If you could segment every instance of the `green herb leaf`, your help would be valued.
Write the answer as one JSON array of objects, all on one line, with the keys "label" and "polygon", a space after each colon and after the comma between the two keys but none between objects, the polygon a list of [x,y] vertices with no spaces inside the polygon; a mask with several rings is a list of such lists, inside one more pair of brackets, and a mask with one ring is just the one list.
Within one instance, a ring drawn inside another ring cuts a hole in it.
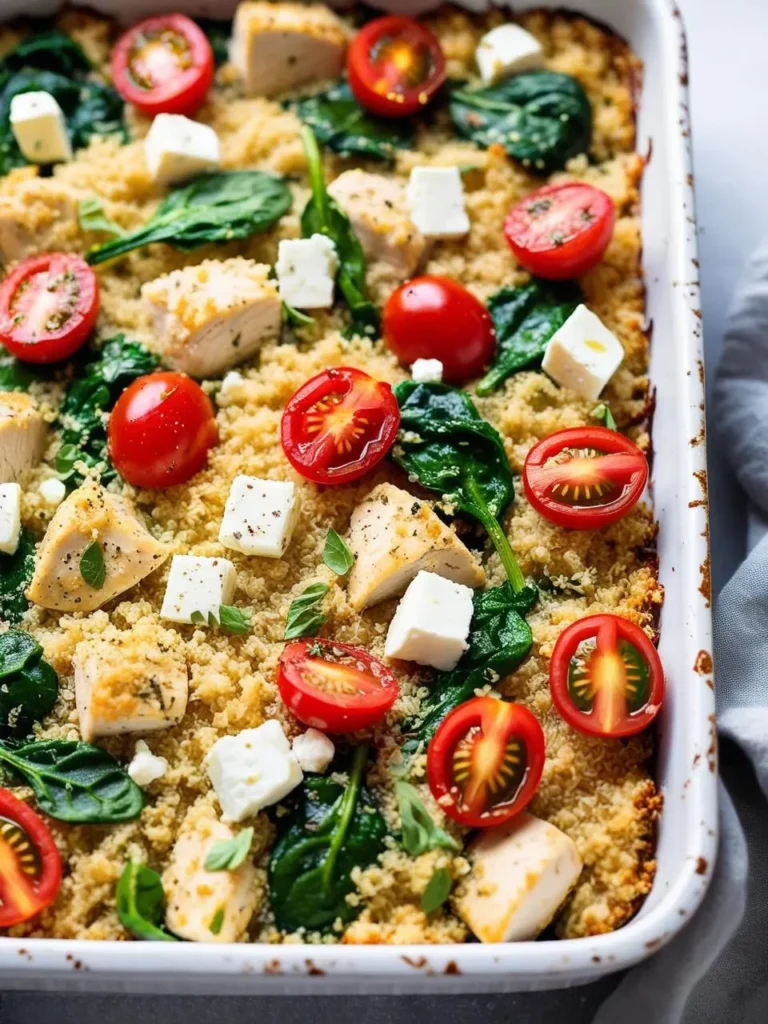
[{"label": "green herb leaf", "polygon": [[18,623],[29,607],[25,592],[33,576],[35,560],[35,540],[26,527],[22,527],[18,545],[14,555],[0,554],[0,618],[10,623]]},{"label": "green herb leaf", "polygon": [[420,904],[422,910],[427,914],[431,914],[446,902],[450,894],[453,883],[450,873],[446,868],[437,868],[434,872],[421,897]]},{"label": "green herb leaf", "polygon": [[44,660],[42,647],[29,633],[11,629],[0,635],[0,737],[27,736],[35,722],[41,722],[55,705],[59,693],[58,677],[53,668]]},{"label": "green herb leaf", "polygon": [[615,420],[608,405],[604,403],[601,403],[592,410],[591,415],[595,418],[601,420],[607,428],[615,431],[619,431]]},{"label": "green herb leaf", "polygon": [[77,445],[70,443],[62,445],[56,455],[55,462],[55,468],[60,475],[65,478],[74,472],[75,464],[80,459],[80,453]]},{"label": "green herb leaf", "polygon": [[215,843],[208,853],[204,862],[204,869],[209,872],[224,871],[232,871],[236,869],[245,861],[249,854],[254,833],[254,827],[249,827],[239,832],[233,839]]},{"label": "green herb leaf", "polygon": [[231,633],[238,635],[243,635],[249,633],[251,629],[251,619],[249,614],[238,608],[233,606],[221,605],[219,611],[219,619],[221,627]]},{"label": "green herb leaf", "polygon": [[315,323],[314,318],[289,305],[284,300],[282,304],[284,315],[287,321],[297,327],[303,327],[311,325]]},{"label": "green herb leaf", "polygon": [[15,391],[28,392],[30,385],[39,378],[31,369],[29,365],[21,362],[6,352],[1,352],[0,357],[0,392]]},{"label": "green herb leaf", "polygon": [[209,928],[210,932],[214,935],[219,935],[223,926],[225,915],[225,911],[226,909],[224,905],[220,905],[217,909],[211,921]]},{"label": "green herb leaf", "polygon": [[40,810],[52,817],[65,822],[88,824],[101,823],[108,824],[134,820],[139,816],[144,805],[144,794],[113,757],[100,747],[84,742],[57,740],[49,740],[11,746],[0,739],[0,765],[5,766],[21,777],[33,789]]},{"label": "green herb leaf", "polygon": [[477,394],[482,396],[490,394],[508,377],[516,372],[540,367],[549,340],[575,310],[581,300],[580,288],[572,282],[556,283],[534,280],[525,286],[503,288],[489,299],[487,305],[493,321],[498,345],[493,367],[477,385]]},{"label": "green herb leaf", "polygon": [[294,599],[289,608],[284,639],[289,640],[312,634],[318,630],[326,621],[326,617],[319,608],[329,589],[328,583],[318,582],[307,587],[300,596]]},{"label": "green herb leaf", "polygon": [[31,634],[17,630],[8,630],[7,632],[0,634],[0,680],[18,672],[34,657],[42,654],[42,648],[38,642]]},{"label": "green herb leaf", "polygon": [[118,916],[123,926],[139,939],[154,941],[179,941],[163,927],[165,912],[165,896],[160,877],[156,872],[141,864],[129,861],[125,866],[117,885],[116,896]]},{"label": "green herb leaf", "polygon": [[547,71],[533,71],[516,75],[494,85],[469,89],[461,87],[450,92],[450,113],[459,134],[484,148],[500,143],[510,156],[521,161],[524,166],[541,173],[562,169],[570,158],[587,151],[591,139],[592,119],[590,103],[580,83],[570,75]]},{"label": "green herb leaf", "polygon": [[102,202],[97,196],[88,196],[80,200],[78,211],[78,222],[81,229],[106,233],[114,237],[121,237],[125,234],[124,230],[107,216],[104,210]]},{"label": "green herb leaf", "polygon": [[85,548],[80,561],[80,574],[87,585],[97,590],[103,587],[106,577],[106,570],[103,550],[98,541],[93,541]]},{"label": "green herb leaf", "polygon": [[330,528],[327,534],[324,549],[323,558],[324,564],[339,576],[345,575],[351,568],[355,560],[353,553],[345,541],[334,529]]},{"label": "green herb leaf", "polygon": [[395,785],[402,826],[402,845],[410,855],[417,856],[429,850],[437,848],[460,849],[459,844],[447,833],[436,825],[414,787],[404,780],[398,780]]}]

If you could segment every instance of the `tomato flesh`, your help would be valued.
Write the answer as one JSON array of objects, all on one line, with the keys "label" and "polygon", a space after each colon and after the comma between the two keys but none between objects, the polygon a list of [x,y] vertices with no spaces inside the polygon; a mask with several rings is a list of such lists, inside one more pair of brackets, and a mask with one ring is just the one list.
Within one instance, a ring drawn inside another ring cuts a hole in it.
[{"label": "tomato flesh", "polygon": [[359,31],[348,48],[347,63],[349,85],[358,102],[369,111],[384,117],[399,117],[411,115],[428,104],[445,80],[445,60],[439,41],[431,31],[411,18],[393,15],[379,18],[370,22]]},{"label": "tomato flesh", "polygon": [[213,406],[198,384],[182,374],[170,372],[158,372],[138,378],[120,396],[111,413],[108,426],[109,454],[117,470],[125,480],[137,487],[161,489],[186,482],[205,466],[209,450],[219,441]]},{"label": "tomato flesh", "polygon": [[543,770],[545,746],[543,731],[535,716],[524,706],[488,697],[475,697],[451,711],[440,725],[430,743],[427,756],[427,777],[432,794],[449,817],[467,827],[487,827],[502,823],[521,811],[531,800],[539,786]]},{"label": "tomato flesh", "polygon": [[583,275],[601,260],[612,237],[615,220],[615,207],[610,197],[599,189],[585,183],[569,183],[561,185],[547,185],[528,195],[510,209],[504,225],[505,236],[519,263],[532,273],[546,279],[568,279]]},{"label": "tomato flesh", "polygon": [[214,61],[212,49],[204,33],[193,21],[181,14],[171,14],[143,19],[121,36],[112,52],[112,75],[115,87],[122,97],[149,116],[165,113],[192,115],[200,107],[213,81]]},{"label": "tomato flesh", "polygon": [[59,853],[50,831],[37,813],[6,789],[0,789],[0,927],[5,928],[28,921],[53,902],[58,892],[62,876],[62,867]]},{"label": "tomato flesh", "polygon": [[566,722],[580,732],[601,737],[619,737],[632,735],[646,729],[660,709],[664,696],[664,675],[658,652],[643,630],[628,620],[614,614],[599,614],[579,620],[564,630],[557,640],[550,663],[550,686],[553,703]]},{"label": "tomato flesh", "polygon": [[540,515],[559,526],[574,529],[594,529],[609,525],[628,514],[640,498],[648,480],[648,464],[644,454],[634,443],[617,432],[608,428],[595,426],[567,429],[548,436],[531,448],[526,458],[523,471],[524,488],[528,500]]},{"label": "tomato flesh", "polygon": [[480,375],[493,358],[496,345],[492,320],[485,306],[460,284],[448,278],[424,275],[403,284],[389,297],[383,312],[382,331],[385,342],[403,365],[411,366],[417,359],[439,359],[443,364],[445,381],[452,384],[461,384]]},{"label": "tomato flesh", "polygon": [[292,466],[304,477],[318,484],[336,484],[349,482],[363,475],[382,459],[394,442],[399,427],[400,411],[389,384],[375,380],[362,371],[347,366],[323,371],[300,387],[286,405],[281,424],[281,438],[283,449]]},{"label": "tomato flesh", "polygon": [[79,257],[62,253],[50,253],[24,259],[0,285],[0,342],[15,356],[25,362],[40,364],[54,363],[67,358],[83,345],[93,330],[99,310],[99,291],[97,278],[92,268]]},{"label": "tomato flesh", "polygon": [[351,732],[371,726],[383,720],[399,694],[397,681],[388,668],[365,651],[348,644],[312,639],[289,644],[281,655],[278,672],[278,688],[285,705],[305,725],[333,733]]}]

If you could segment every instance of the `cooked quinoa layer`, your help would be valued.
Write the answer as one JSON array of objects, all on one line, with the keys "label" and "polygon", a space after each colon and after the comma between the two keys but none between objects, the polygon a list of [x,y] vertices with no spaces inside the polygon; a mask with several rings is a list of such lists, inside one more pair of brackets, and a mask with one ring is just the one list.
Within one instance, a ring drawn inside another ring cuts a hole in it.
[{"label": "cooked quinoa layer", "polygon": [[[13,934],[98,939],[128,939],[115,910],[115,886],[126,859],[141,860],[162,872],[185,817],[204,817],[216,803],[202,761],[216,739],[277,717],[290,737],[301,731],[278,697],[274,680],[289,603],[310,583],[321,579],[331,586],[324,635],[368,648],[381,658],[394,600],[358,615],[348,601],[345,583],[322,565],[322,546],[329,526],[344,534],[356,503],[384,479],[418,491],[388,460],[355,485],[318,488],[294,474],[280,449],[279,426],[283,406],[298,386],[323,368],[346,363],[393,383],[405,374],[381,343],[342,339],[343,311],[317,312],[315,325],[262,352],[218,403],[220,439],[205,469],[186,485],[155,493],[123,487],[141,508],[154,535],[174,551],[231,558],[237,569],[236,605],[254,608],[253,630],[244,637],[162,622],[159,614],[170,562],[121,598],[88,615],[58,615],[33,607],[22,624],[37,636],[61,679],[61,698],[39,737],[79,738],[71,661],[76,645],[85,638],[118,639],[149,651],[172,631],[183,644],[190,672],[190,701],[182,724],[150,737],[151,750],[169,760],[169,772],[147,789],[147,806],[138,821],[116,826],[71,827],[49,820],[65,864],[65,878],[54,906]],[[519,484],[504,526],[525,575],[552,580],[530,617],[535,642],[529,659],[495,688],[532,709],[545,729],[547,752],[543,781],[530,809],[571,836],[585,865],[579,882],[554,925],[559,936],[576,937],[611,931],[628,921],[649,889],[654,875],[653,828],[661,802],[649,772],[650,736],[606,741],[575,733],[551,707],[547,662],[561,628],[588,613],[615,612],[637,622],[653,637],[662,596],[654,565],[655,523],[643,505],[604,531],[566,532],[546,522],[529,507]],[[595,117],[591,150],[549,181],[589,180],[610,194],[618,207],[615,234],[603,262],[582,280],[585,300],[622,342],[626,359],[605,393],[620,427],[647,449],[648,380],[637,190],[644,161],[635,152],[632,81],[637,63],[623,42],[579,18],[533,12],[521,23],[543,42],[547,67],[577,76],[589,95]],[[266,235],[184,254],[158,243],[98,269],[102,293],[99,337],[122,331],[152,347],[153,337],[139,296],[141,284],[179,267],[238,255],[274,264],[279,238],[299,236],[298,216],[308,195],[299,121],[274,101],[242,98],[232,68],[224,65],[199,117],[220,135],[224,168],[265,168],[291,176],[294,210]],[[150,121],[130,112],[131,144],[97,140],[45,180],[30,166],[0,180],[0,231],[15,230],[31,251],[58,248],[82,253],[101,237],[80,231],[74,212],[82,194],[101,196],[108,215],[128,230],[145,223],[162,196],[145,167],[142,142]],[[404,180],[416,164],[475,166],[465,177],[471,232],[459,241],[436,243],[424,270],[458,279],[480,298],[523,280],[500,228],[509,205],[543,183],[499,150],[482,151],[453,137],[447,122],[420,129],[418,150],[399,152],[391,173]],[[336,936],[346,943],[460,942],[469,937],[465,925],[445,908],[426,917],[418,903],[437,863],[458,878],[470,869],[465,857],[440,849],[412,859],[393,845],[376,865],[355,874],[360,916]],[[216,540],[230,483],[239,473],[296,482],[301,491],[301,522],[285,555],[278,560],[241,556]],[[541,372],[516,373],[493,397],[476,400],[480,412],[499,430],[516,472],[532,443],[554,431],[590,422],[591,403],[560,389]],[[389,765],[401,718],[417,709],[427,675],[398,673],[402,694],[374,739],[379,756],[370,777],[391,826],[398,824]],[[472,16],[447,8],[427,20],[442,41],[450,76],[469,73],[478,38],[504,16]],[[274,830],[263,812],[254,820],[260,906],[243,941],[299,941],[276,931],[267,906],[266,863]],[[108,20],[70,11],[58,21],[105,68],[116,31]],[[59,441],[52,433],[46,461],[26,479],[23,520],[40,537],[51,515],[36,488],[49,475]],[[374,298],[382,304],[395,285],[385,265],[372,265],[368,277]],[[124,762],[131,758],[136,736],[103,740],[103,745]],[[437,821],[458,837],[460,830],[444,818],[424,783],[421,763],[420,794]],[[504,580],[499,560],[487,543],[482,555],[491,586]],[[328,180],[353,164],[324,154]],[[37,389],[53,420],[58,394]],[[19,39],[10,28],[2,36],[3,51]],[[479,549],[484,537],[466,534],[466,541]]]}]

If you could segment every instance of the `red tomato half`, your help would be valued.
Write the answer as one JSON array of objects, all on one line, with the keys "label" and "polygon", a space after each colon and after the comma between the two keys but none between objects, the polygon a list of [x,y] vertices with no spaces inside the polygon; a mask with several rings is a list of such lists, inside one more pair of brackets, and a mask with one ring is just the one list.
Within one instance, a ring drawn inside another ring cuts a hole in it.
[{"label": "red tomato half", "polygon": [[449,817],[467,827],[486,827],[501,824],[525,808],[534,795],[540,783],[545,759],[545,743],[543,731],[536,717],[524,706],[484,696],[474,698],[454,709],[441,723],[429,745],[427,759],[427,775],[432,794]]},{"label": "red tomato half", "polygon": [[600,261],[612,237],[615,219],[615,209],[612,199],[602,191],[585,183],[568,183],[560,185],[547,185],[530,194],[513,206],[509,212],[504,225],[505,236],[520,264],[532,273],[546,279],[570,279],[584,274]]},{"label": "red tomato half", "polygon": [[531,448],[526,458],[523,471],[524,488],[528,500],[540,515],[559,526],[574,529],[596,529],[613,523],[625,516],[639,500],[648,479],[648,465],[645,455],[634,443],[616,431],[604,427],[593,426],[566,429],[546,437]]},{"label": "red tomato half", "polygon": [[551,658],[549,675],[552,700],[561,716],[567,723],[580,732],[601,737],[619,737],[632,735],[646,729],[658,712],[664,699],[664,679],[662,665],[656,649],[643,630],[628,620],[613,614],[599,614],[578,620],[563,631],[558,638]]},{"label": "red tomato half", "polygon": [[382,459],[394,442],[399,427],[400,411],[389,384],[375,380],[362,371],[347,366],[322,371],[299,388],[286,405],[281,423],[281,441],[286,456],[294,468],[304,477],[320,485],[347,483],[362,476]]},{"label": "red tomato half", "polygon": [[0,341],[11,353],[22,361],[41,364],[58,362],[70,356],[83,345],[93,330],[99,309],[99,288],[95,272],[80,257],[62,253],[50,253],[24,259],[6,278],[0,287]]},{"label": "red tomato half", "polygon": [[205,466],[209,449],[219,441],[213,406],[198,384],[182,374],[170,372],[158,372],[138,378],[120,396],[111,413],[108,425],[109,454],[117,470],[125,480],[137,487],[161,489],[184,483]]},{"label": "red tomato half", "polygon": [[379,723],[394,703],[399,693],[398,683],[387,667],[363,650],[348,644],[312,639],[288,644],[279,659],[278,686],[283,702],[299,720],[308,726],[334,733],[352,732]]},{"label": "red tomato half", "polygon": [[214,59],[211,46],[202,30],[192,20],[181,14],[169,14],[150,17],[139,22],[121,36],[113,49],[111,66],[114,85],[121,96],[148,116],[164,113],[191,115],[201,106],[213,81]]},{"label": "red tomato half", "polygon": [[0,928],[6,928],[29,920],[53,902],[58,892],[62,876],[62,867],[59,853],[50,831],[37,813],[7,790],[0,788]]},{"label": "red tomato half", "polygon": [[383,312],[382,331],[385,342],[402,364],[409,366],[418,359],[439,359],[443,364],[445,382],[461,384],[472,378],[479,376],[492,359],[496,345],[492,320],[485,306],[460,284],[448,278],[425,275],[406,282],[389,297]]},{"label": "red tomato half", "polygon": [[347,68],[350,87],[358,102],[369,111],[385,117],[401,117],[413,114],[429,102],[445,80],[445,60],[439,41],[429,29],[410,18],[392,15],[372,20],[359,31],[348,48]]}]

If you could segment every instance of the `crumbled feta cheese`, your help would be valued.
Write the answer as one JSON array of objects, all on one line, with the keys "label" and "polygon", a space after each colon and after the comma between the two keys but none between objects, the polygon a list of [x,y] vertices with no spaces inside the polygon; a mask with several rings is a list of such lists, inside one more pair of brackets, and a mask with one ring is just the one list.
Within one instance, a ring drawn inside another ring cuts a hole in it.
[{"label": "crumbled feta cheese", "polygon": [[224,377],[217,396],[218,403],[227,402],[232,398],[234,391],[243,383],[244,377],[237,371],[233,370],[228,372]]},{"label": "crumbled feta cheese", "polygon": [[238,475],[233,482],[227,500],[218,538],[224,546],[248,555],[276,558],[282,557],[288,545],[299,515],[299,498],[295,483],[261,479],[245,475]]},{"label": "crumbled feta cheese", "polygon": [[281,299],[290,306],[302,309],[329,308],[333,305],[335,278],[339,263],[334,243],[325,235],[316,233],[309,238],[280,240],[278,247],[278,258],[275,267]]},{"label": "crumbled feta cheese", "polygon": [[480,39],[476,52],[476,60],[483,82],[492,83],[511,75],[535,69],[543,66],[543,53],[541,45],[533,35],[514,23],[506,23],[491,30]]},{"label": "crumbled feta cheese", "polygon": [[220,166],[220,143],[216,131],[209,126],[190,119],[182,115],[162,113],[155,117],[144,141],[145,156],[148,168],[154,180],[161,184],[179,183],[204,172],[217,170]]},{"label": "crumbled feta cheese", "polygon": [[321,773],[325,772],[333,759],[335,754],[335,745],[329,737],[320,731],[310,727],[306,732],[295,737],[292,744],[292,751],[302,770],[306,772]]},{"label": "crumbled feta cheese", "polygon": [[135,754],[127,769],[130,778],[138,785],[143,788],[147,787],[162,777],[168,769],[168,763],[165,758],[153,755],[146,741],[138,740],[135,746]]},{"label": "crumbled feta cheese", "polygon": [[581,303],[565,322],[553,335],[547,345],[542,364],[544,371],[558,384],[589,400],[596,400],[611,377],[621,364],[624,354],[621,343],[593,312]]},{"label": "crumbled feta cheese", "polygon": [[421,570],[410,584],[399,604],[390,625],[385,642],[386,657],[413,661],[442,670],[453,669],[466,648],[473,610],[473,591],[469,587],[451,581],[431,572]]},{"label": "crumbled feta cheese", "polygon": [[179,623],[192,623],[192,614],[199,611],[206,621],[211,613],[218,619],[220,607],[231,603],[236,584],[236,573],[234,565],[228,559],[185,555],[174,555],[160,614],[163,619]]},{"label": "crumbled feta cheese", "polygon": [[435,359],[417,359],[413,364],[411,368],[411,372],[413,380],[418,383],[441,382],[443,378],[444,367],[442,361]]},{"label": "crumbled feta cheese", "polygon": [[406,191],[406,195],[412,221],[425,238],[451,239],[463,236],[470,230],[470,221],[465,209],[463,185],[459,168],[455,167],[416,167],[412,169]]},{"label": "crumbled feta cheese", "polygon": [[11,100],[10,111],[10,124],[13,135],[23,155],[29,161],[40,165],[72,160],[72,150],[63,112],[54,96],[44,91],[31,91],[16,94]]},{"label": "crumbled feta cheese", "polygon": [[0,552],[7,554],[13,554],[17,550],[21,528],[21,489],[19,483],[2,483],[0,487]]},{"label": "crumbled feta cheese", "polygon": [[39,489],[40,495],[47,505],[54,507],[60,504],[66,496],[66,486],[62,480],[55,478],[50,478],[41,482]]}]

